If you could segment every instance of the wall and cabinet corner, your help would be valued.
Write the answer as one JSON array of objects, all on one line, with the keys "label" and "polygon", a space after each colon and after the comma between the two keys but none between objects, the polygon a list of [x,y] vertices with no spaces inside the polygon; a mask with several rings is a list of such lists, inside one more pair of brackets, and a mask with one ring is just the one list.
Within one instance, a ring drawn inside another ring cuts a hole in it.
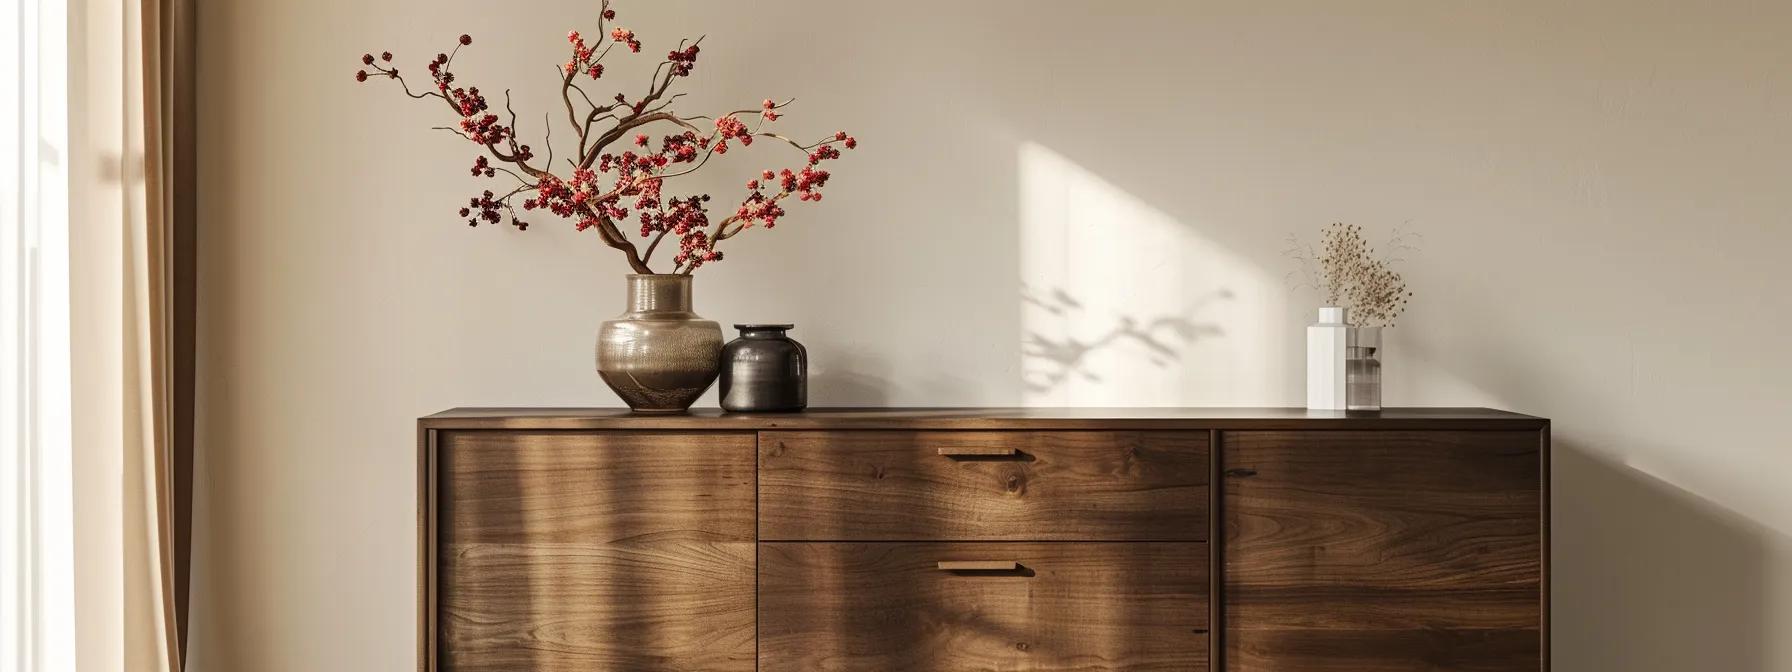
[{"label": "wall and cabinet corner", "polygon": [[603,409],[457,409],[419,420],[419,668],[425,672],[640,670],[1487,670],[1547,670],[1547,420],[1484,409],[1394,409],[1360,417],[1282,409],[822,409],[799,414],[643,416]]}]

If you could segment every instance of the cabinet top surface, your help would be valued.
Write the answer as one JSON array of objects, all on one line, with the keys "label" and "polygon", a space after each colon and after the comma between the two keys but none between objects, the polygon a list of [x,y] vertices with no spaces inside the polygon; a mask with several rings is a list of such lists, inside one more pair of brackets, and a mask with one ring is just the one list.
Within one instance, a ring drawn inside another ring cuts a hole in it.
[{"label": "cabinet top surface", "polygon": [[667,430],[890,429],[1024,430],[1029,429],[1222,429],[1513,429],[1539,429],[1547,424],[1547,419],[1494,409],[1427,407],[1388,408],[1378,412],[1311,411],[1301,408],[814,408],[798,413],[747,414],[722,412],[718,409],[694,409],[684,414],[637,414],[625,408],[585,408],[472,407],[451,409],[419,419],[424,429]]}]

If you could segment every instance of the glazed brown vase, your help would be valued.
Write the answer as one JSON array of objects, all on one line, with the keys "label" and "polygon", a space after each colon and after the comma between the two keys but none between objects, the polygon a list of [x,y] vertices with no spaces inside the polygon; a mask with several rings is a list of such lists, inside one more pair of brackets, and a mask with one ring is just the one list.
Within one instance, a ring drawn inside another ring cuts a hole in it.
[{"label": "glazed brown vase", "polygon": [[718,323],[700,318],[692,310],[692,276],[671,274],[627,275],[627,312],[601,324],[596,345],[596,369],[604,381],[634,411],[644,413],[677,413],[685,411],[718,379],[722,334]]}]

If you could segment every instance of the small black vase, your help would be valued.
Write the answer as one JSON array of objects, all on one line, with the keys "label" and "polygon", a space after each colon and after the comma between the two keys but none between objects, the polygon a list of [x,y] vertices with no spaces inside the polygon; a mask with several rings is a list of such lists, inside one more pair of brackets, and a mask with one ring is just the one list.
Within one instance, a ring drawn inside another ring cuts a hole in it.
[{"label": "small black vase", "polygon": [[785,334],[794,324],[736,324],[741,336],[723,346],[720,379],[720,406],[728,412],[784,412],[801,410],[806,407],[806,352],[803,346]]}]

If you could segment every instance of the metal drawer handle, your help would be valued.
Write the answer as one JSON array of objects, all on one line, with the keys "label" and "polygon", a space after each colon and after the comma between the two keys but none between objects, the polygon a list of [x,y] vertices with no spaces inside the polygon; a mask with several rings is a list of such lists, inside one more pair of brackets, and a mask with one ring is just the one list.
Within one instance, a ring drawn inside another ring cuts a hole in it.
[{"label": "metal drawer handle", "polygon": [[942,571],[972,571],[985,572],[1016,571],[1020,569],[1019,563],[1012,561],[938,561],[937,568]]},{"label": "metal drawer handle", "polygon": [[1012,447],[965,446],[957,447],[939,447],[936,452],[941,456],[952,457],[1014,457],[1020,454],[1018,450]]}]

